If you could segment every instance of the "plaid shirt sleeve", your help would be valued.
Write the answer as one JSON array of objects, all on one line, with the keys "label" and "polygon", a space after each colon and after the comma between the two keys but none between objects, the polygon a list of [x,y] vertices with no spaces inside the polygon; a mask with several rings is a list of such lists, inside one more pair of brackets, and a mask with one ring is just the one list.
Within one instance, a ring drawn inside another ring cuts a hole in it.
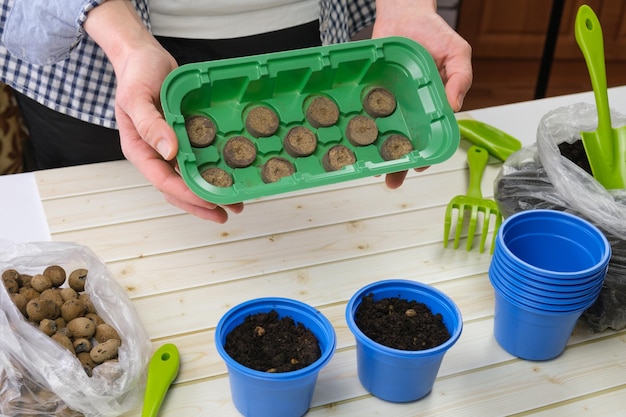
[{"label": "plaid shirt sleeve", "polygon": [[[110,128],[117,128],[114,105],[116,82],[113,69],[102,49],[84,32],[82,26],[89,11],[105,0],[0,0],[0,65],[0,80],[25,95],[54,110],[86,122]],[[27,33],[21,28],[23,40],[17,39],[20,45],[15,52],[10,52],[5,43],[10,26],[8,20],[18,18],[21,13],[23,17],[30,15],[42,19],[29,24],[34,33]],[[149,27],[148,9],[147,0],[132,0],[144,23]],[[47,9],[45,13],[31,11],[32,8]],[[48,31],[46,37],[39,38],[40,31]],[[55,10],[54,4],[69,10]],[[37,29],[32,29],[33,25],[42,25]],[[46,63],[40,66],[33,61]],[[24,9],[15,14],[20,7]]]},{"label": "plaid shirt sleeve", "polygon": [[375,20],[376,8],[374,0],[320,0],[320,30],[321,40],[324,45],[337,43],[348,42],[352,36]]},{"label": "plaid shirt sleeve", "polygon": [[89,11],[106,0],[65,0],[61,1],[41,0],[15,0],[5,23],[2,39],[3,43],[13,56],[36,65],[49,65],[68,58],[70,52],[82,40],[84,33],[82,26]]},{"label": "plaid shirt sleeve", "polygon": [[[83,30],[82,26],[89,11],[106,0],[0,0],[0,79],[18,91],[54,110],[86,122],[110,128],[118,128],[115,118],[114,103],[116,83],[113,68],[102,50]],[[320,32],[322,43],[327,44],[349,41],[352,35],[373,21],[375,17],[375,0],[320,0]],[[149,28],[148,0],[131,0],[145,24]]]}]

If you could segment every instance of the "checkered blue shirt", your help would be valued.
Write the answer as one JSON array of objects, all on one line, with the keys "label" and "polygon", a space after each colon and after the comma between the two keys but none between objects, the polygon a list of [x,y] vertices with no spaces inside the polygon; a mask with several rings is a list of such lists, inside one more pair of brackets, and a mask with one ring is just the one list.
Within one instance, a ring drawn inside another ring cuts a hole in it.
[{"label": "checkered blue shirt", "polygon": [[[106,0],[0,0],[0,79],[16,90],[54,110],[90,123],[110,128],[117,128],[114,110],[114,99],[116,83],[113,69],[101,48],[85,33],[82,26],[89,11]],[[374,0],[320,0],[320,36],[323,44],[328,44],[349,41],[352,35],[373,21],[375,16]],[[132,0],[145,25],[149,28],[148,0]]]}]

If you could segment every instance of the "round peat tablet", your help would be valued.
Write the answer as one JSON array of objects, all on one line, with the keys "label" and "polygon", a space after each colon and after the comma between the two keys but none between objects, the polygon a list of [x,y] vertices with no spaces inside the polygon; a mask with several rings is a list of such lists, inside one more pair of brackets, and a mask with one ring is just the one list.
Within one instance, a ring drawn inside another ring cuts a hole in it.
[{"label": "round peat tablet", "polygon": [[371,116],[375,118],[382,117],[386,117],[392,114],[396,108],[396,100],[393,94],[388,90],[381,87],[377,87],[368,92],[364,100],[363,105],[366,112]]},{"label": "round peat tablet", "polygon": [[278,157],[272,157],[266,161],[262,168],[261,173],[261,178],[264,183],[271,183],[275,182],[284,177],[290,176],[295,173],[295,168],[291,162],[284,158]]},{"label": "round peat tablet", "polygon": [[374,120],[366,116],[361,115],[357,115],[350,120],[346,128],[346,137],[351,144],[355,146],[364,146],[372,144],[378,138],[378,129]]},{"label": "round peat tablet", "polygon": [[326,171],[336,171],[346,166],[354,164],[356,161],[356,157],[353,151],[347,147],[343,145],[339,144],[332,147],[326,152],[322,158],[322,165]]},{"label": "round peat tablet", "polygon": [[257,155],[255,145],[248,139],[242,136],[236,136],[229,139],[226,143],[223,150],[223,156],[226,164],[233,168],[241,168],[246,167],[252,164],[256,158]]},{"label": "round peat tablet", "polygon": [[273,135],[277,130],[279,126],[279,119],[277,114],[270,108],[263,106],[258,106],[251,109],[246,116],[245,123],[246,130],[253,136],[257,138],[262,137],[268,137]]},{"label": "round peat tablet", "polygon": [[398,134],[393,134],[388,137],[382,144],[380,149],[380,153],[383,159],[387,161],[392,160],[398,159],[413,151],[414,150],[413,145],[409,139],[406,136]]},{"label": "round peat tablet", "polygon": [[318,96],[312,100],[308,107],[307,106],[306,117],[307,121],[315,128],[325,127],[329,127],[337,123],[339,116],[339,109],[334,101],[327,97],[323,96]]},{"label": "round peat tablet", "polygon": [[217,167],[210,167],[201,172],[202,178],[208,183],[218,187],[229,187],[233,185],[233,181],[232,177],[229,173],[222,169]]},{"label": "round peat tablet", "polygon": [[193,147],[200,148],[206,147],[212,144],[216,135],[216,127],[213,121],[208,117],[200,115],[195,115],[185,119],[185,126],[190,142]]},{"label": "round peat tablet", "polygon": [[311,155],[315,150],[317,146],[317,139],[314,133],[309,129],[303,126],[298,126],[291,129],[285,137],[283,142],[283,146],[286,152],[293,157],[302,157]]}]

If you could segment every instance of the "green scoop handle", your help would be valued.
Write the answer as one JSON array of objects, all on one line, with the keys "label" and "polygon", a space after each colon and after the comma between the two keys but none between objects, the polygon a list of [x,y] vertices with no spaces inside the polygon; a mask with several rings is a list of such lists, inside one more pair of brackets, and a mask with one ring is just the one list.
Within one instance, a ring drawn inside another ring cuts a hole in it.
[{"label": "green scoop handle", "polygon": [[520,141],[507,133],[495,127],[479,121],[471,119],[461,119],[457,121],[461,135],[467,139],[475,145],[479,146],[487,150],[488,153],[501,160],[504,161],[513,153],[518,151],[523,147]]},{"label": "green scoop handle", "polygon": [[172,344],[165,344],[156,350],[151,359],[148,368],[148,374],[144,399],[144,404],[142,413],[142,417],[156,417],[159,411],[164,398],[171,384],[177,376],[179,371],[180,358],[178,350],[176,346]]},{"label": "green scoop handle", "polygon": [[624,188],[626,184],[626,127],[612,129],[611,118],[608,98],[603,37],[601,25],[594,11],[588,5],[582,5],[578,10],[575,21],[575,37],[587,64],[595,99],[598,116],[598,124],[596,132],[581,132],[581,136],[594,177],[608,189],[617,189]]}]

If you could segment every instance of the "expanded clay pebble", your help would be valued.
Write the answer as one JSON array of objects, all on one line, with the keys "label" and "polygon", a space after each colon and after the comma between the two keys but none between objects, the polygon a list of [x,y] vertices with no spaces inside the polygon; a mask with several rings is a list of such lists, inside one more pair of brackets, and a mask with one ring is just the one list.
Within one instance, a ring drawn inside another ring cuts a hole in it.
[{"label": "expanded clay pebble", "polygon": [[387,161],[401,158],[414,150],[413,145],[410,140],[406,136],[395,134],[390,136],[385,140],[381,146],[380,153],[383,159]]},{"label": "expanded clay pebble", "polygon": [[[8,270],[3,272],[3,284],[10,292],[11,298],[21,313],[43,333],[72,353],[76,355],[86,373],[91,376],[94,368],[101,362],[108,361],[115,360],[122,342],[117,330],[98,316],[89,296],[84,290],[87,277],[88,269],[79,269],[72,272],[66,280],[71,287],[67,288],[58,288],[58,279],[53,284],[49,276],[56,274],[63,276],[65,271],[61,272],[58,266],[54,265],[45,270],[49,272],[34,275],[36,287],[43,288],[48,287],[43,278],[48,279],[53,287],[47,288],[40,293],[30,286],[31,280],[24,280],[28,275],[16,274],[16,270]],[[89,356],[92,352],[99,362],[97,363]],[[19,285],[27,283],[28,287]],[[18,285],[17,290],[14,283]]]},{"label": "expanded clay pebble", "polygon": [[91,359],[91,357],[90,352],[77,352],[77,357],[87,375],[91,377],[93,373],[93,370],[98,364]]},{"label": "expanded clay pebble", "polygon": [[32,277],[31,284],[32,288],[40,293],[48,289],[52,288],[52,283],[50,279],[46,276],[42,274],[37,274]]},{"label": "expanded clay pebble", "polygon": [[236,136],[229,139],[226,143],[223,150],[223,156],[226,164],[233,168],[241,168],[246,167],[252,164],[256,158],[256,149],[254,144],[248,139],[242,136]]},{"label": "expanded clay pebble", "polygon": [[364,146],[369,145],[376,141],[378,134],[378,128],[374,120],[366,116],[358,115],[351,118],[346,128],[346,137],[351,144],[355,146]]},{"label": "expanded clay pebble", "polygon": [[290,176],[295,173],[295,168],[291,162],[284,158],[278,157],[272,157],[263,165],[261,173],[261,177],[264,183],[271,183],[275,182],[284,177]]},{"label": "expanded clay pebble", "polygon": [[66,322],[69,322],[75,318],[80,317],[84,315],[86,311],[84,303],[79,299],[71,299],[64,302],[60,308],[61,312],[61,315]]},{"label": "expanded clay pebble", "polygon": [[73,289],[69,287],[64,288],[60,289],[60,294],[63,301],[67,301],[71,299],[75,299],[79,297],[78,296],[77,292]]},{"label": "expanded clay pebble", "polygon": [[93,337],[96,331],[96,327],[94,323],[90,319],[83,317],[78,317],[67,323],[67,327],[70,331],[73,338],[89,338]]},{"label": "expanded clay pebble", "polygon": [[53,287],[60,287],[66,280],[66,273],[64,269],[58,265],[52,265],[43,270],[43,275],[49,278]]},{"label": "expanded clay pebble", "polygon": [[394,95],[388,90],[380,86],[369,91],[364,100],[363,105],[365,111],[371,116],[375,118],[382,117],[386,117],[390,115],[395,111],[397,103]]},{"label": "expanded clay pebble", "polygon": [[2,275],[1,275],[3,282],[5,278],[10,278],[15,280],[19,282],[20,278],[21,279],[20,275],[18,271],[14,269],[10,269],[3,271]]},{"label": "expanded clay pebble", "polygon": [[16,279],[15,279],[11,277],[4,277],[3,275],[2,279],[3,283],[9,294],[13,294],[18,292],[20,287]]},{"label": "expanded clay pebble", "polygon": [[21,287],[19,291],[20,294],[22,295],[29,301],[35,298],[38,298],[40,294],[39,292],[35,290],[31,287]]},{"label": "expanded clay pebble", "polygon": [[216,127],[213,121],[208,117],[201,115],[195,115],[185,119],[185,128],[191,144],[193,147],[200,148],[206,147],[212,144],[216,136]]},{"label": "expanded clay pebble", "polygon": [[38,323],[44,319],[51,319],[53,320],[59,317],[60,311],[59,307],[51,300],[47,299],[42,299],[36,298],[29,301],[26,307],[27,314],[29,319],[34,322]]},{"label": "expanded clay pebble", "polygon": [[95,334],[94,338],[98,343],[102,343],[108,340],[112,339],[116,339],[122,341],[117,331],[111,326],[105,323],[103,323],[96,326],[95,330]]},{"label": "expanded clay pebble", "polygon": [[324,96],[318,96],[311,101],[306,111],[306,119],[314,128],[329,127],[337,123],[339,116],[339,109],[335,102],[329,98]]},{"label": "expanded clay pebble", "polygon": [[40,321],[39,325],[39,329],[44,333],[49,336],[51,336],[57,332],[57,325],[55,321],[50,319],[44,319]]},{"label": "expanded clay pebble", "polygon": [[85,352],[89,353],[92,350],[93,346],[90,340],[86,338],[79,338],[73,340],[73,346],[76,353],[77,354],[79,354]]},{"label": "expanded clay pebble", "polygon": [[26,306],[27,306],[29,300],[22,294],[18,293],[13,293],[15,294],[10,294],[10,296],[13,302],[21,313],[25,316],[27,316]]},{"label": "expanded clay pebble", "polygon": [[56,303],[59,308],[63,305],[64,301],[62,297],[58,288],[52,288],[44,291],[40,294],[39,298],[42,299],[49,299]]},{"label": "expanded clay pebble", "polygon": [[317,139],[314,133],[309,129],[303,126],[298,126],[289,130],[284,139],[283,147],[287,153],[293,157],[303,157],[311,155],[315,150],[317,146]]},{"label": "expanded clay pebble", "polygon": [[336,171],[346,166],[354,164],[356,161],[356,157],[353,151],[347,147],[339,144],[332,147],[325,153],[322,159],[322,165],[326,171]]},{"label": "expanded clay pebble", "polygon": [[278,130],[279,124],[279,119],[277,114],[271,109],[265,106],[258,106],[251,109],[246,116],[245,123],[246,130],[255,138],[266,137],[272,136]]},{"label": "expanded clay pebble", "polygon": [[70,353],[75,354],[75,352],[72,341],[71,340],[67,335],[60,333],[57,332],[51,336],[52,339],[58,343],[63,347],[69,351]]},{"label": "expanded clay pebble", "polygon": [[116,358],[118,354],[118,350],[121,344],[119,340],[115,339],[110,339],[106,341],[98,344],[90,351],[91,358],[95,363],[99,364],[111,359]]},{"label": "expanded clay pebble", "polygon": [[88,272],[87,269],[81,269],[77,269],[72,272],[69,277],[68,282],[69,286],[77,292],[81,292],[84,291],[86,278]]},{"label": "expanded clay pebble", "polygon": [[208,183],[217,187],[229,187],[233,185],[233,179],[231,175],[226,171],[220,168],[216,167],[210,167],[202,171],[201,175],[204,180]]}]

